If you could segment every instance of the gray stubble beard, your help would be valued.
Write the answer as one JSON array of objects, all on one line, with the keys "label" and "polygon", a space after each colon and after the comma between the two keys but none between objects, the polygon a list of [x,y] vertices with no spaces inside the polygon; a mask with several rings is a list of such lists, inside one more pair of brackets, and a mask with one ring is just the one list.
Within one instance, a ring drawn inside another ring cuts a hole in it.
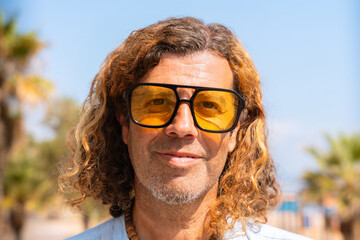
[{"label": "gray stubble beard", "polygon": [[175,205],[189,203],[194,201],[198,199],[202,196],[203,196],[206,189],[206,188],[202,189],[202,191],[197,191],[189,186],[183,190],[182,188],[182,191],[177,191],[170,189],[169,189],[164,185],[166,184],[161,184],[161,179],[160,181],[159,177],[153,176],[150,180],[149,182],[154,184],[149,184],[150,186],[146,185],[148,184],[143,184],[146,189],[151,193],[153,197],[161,201],[170,205]]}]

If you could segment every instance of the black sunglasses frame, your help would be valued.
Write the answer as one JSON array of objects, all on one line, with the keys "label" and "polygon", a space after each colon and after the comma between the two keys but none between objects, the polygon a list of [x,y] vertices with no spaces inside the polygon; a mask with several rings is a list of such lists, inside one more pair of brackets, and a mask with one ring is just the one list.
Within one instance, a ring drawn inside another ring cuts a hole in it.
[{"label": "black sunglasses frame", "polygon": [[[203,131],[213,133],[223,133],[232,131],[236,126],[238,122],[240,115],[242,111],[245,107],[245,100],[240,94],[233,90],[228,89],[216,88],[205,87],[185,85],[166,84],[156,83],[137,83],[129,89],[128,96],[128,100],[129,114],[131,121],[140,126],[148,128],[161,128],[166,127],[171,124],[176,115],[181,102],[189,102],[190,106],[191,113],[196,127]],[[138,122],[134,119],[131,110],[131,97],[134,90],[139,86],[157,86],[171,89],[174,91],[177,101],[173,112],[168,122],[162,125],[155,126],[145,125]],[[215,130],[210,130],[202,128],[198,123],[195,117],[193,102],[197,94],[203,91],[218,91],[229,92],[235,94],[238,98],[238,107],[234,123],[231,128],[224,130],[217,131]],[[195,91],[190,99],[180,99],[177,90],[179,88],[190,88],[195,89]]]}]

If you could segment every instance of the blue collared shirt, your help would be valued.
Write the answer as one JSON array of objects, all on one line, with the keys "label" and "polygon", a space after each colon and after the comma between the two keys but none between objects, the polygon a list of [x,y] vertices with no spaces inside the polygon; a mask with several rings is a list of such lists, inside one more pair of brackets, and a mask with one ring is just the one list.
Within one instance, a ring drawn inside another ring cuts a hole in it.
[{"label": "blue collared shirt", "polygon": [[[260,224],[248,223],[246,229],[246,234],[242,231],[242,227],[241,222],[237,222],[233,229],[229,230],[224,236],[224,240],[268,240],[272,239],[281,240],[310,240],[309,238],[296,234],[288,232],[284,230],[267,225]],[[85,231],[77,235],[67,239],[68,240],[128,240],[126,231],[125,226],[124,216],[117,218],[113,218],[95,227]]]}]

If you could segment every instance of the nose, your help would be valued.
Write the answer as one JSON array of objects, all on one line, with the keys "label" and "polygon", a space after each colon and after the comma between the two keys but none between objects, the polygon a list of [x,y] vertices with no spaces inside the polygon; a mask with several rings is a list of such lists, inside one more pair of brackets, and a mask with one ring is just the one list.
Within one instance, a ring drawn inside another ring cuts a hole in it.
[{"label": "nose", "polygon": [[171,137],[188,138],[196,138],[198,135],[198,130],[195,125],[189,104],[189,102],[181,102],[176,114],[172,122],[169,126],[167,126],[165,130],[167,135]]}]

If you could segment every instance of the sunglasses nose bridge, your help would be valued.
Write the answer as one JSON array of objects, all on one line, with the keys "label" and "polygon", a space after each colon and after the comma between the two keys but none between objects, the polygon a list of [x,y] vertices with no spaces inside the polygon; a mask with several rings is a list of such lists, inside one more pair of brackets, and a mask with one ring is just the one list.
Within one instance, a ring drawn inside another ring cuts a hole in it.
[{"label": "sunglasses nose bridge", "polygon": [[[167,125],[165,129],[166,134],[170,136],[187,137],[187,138],[191,137],[192,138],[196,137],[198,134],[198,130],[195,121],[191,105],[191,100],[185,99],[178,99],[177,105],[174,110],[173,114]],[[181,104],[184,103],[186,104]]]},{"label": "sunglasses nose bridge", "polygon": [[191,100],[187,99],[179,99],[179,104],[181,104],[181,102],[188,102],[190,106],[191,104]]},{"label": "sunglasses nose bridge", "polygon": [[180,99],[179,97],[178,102],[177,106],[178,105],[174,110],[175,111],[174,113],[176,118],[176,114],[177,115],[182,102],[187,103],[189,103],[186,105],[188,105],[190,112],[192,116],[194,122],[193,110],[192,101],[193,100],[187,99]]}]

